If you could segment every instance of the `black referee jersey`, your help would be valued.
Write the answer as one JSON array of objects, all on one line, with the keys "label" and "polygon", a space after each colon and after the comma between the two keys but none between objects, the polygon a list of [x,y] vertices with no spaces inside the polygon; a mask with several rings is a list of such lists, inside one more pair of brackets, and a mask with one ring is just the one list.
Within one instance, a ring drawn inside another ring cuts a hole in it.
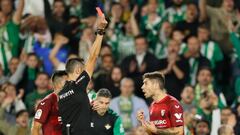
[{"label": "black referee jersey", "polygon": [[[62,123],[63,123],[62,127],[62,131],[63,135],[67,135],[68,128],[69,130],[70,135],[92,135],[90,132],[90,122],[91,108],[86,90],[88,84],[90,80],[90,78],[87,72],[83,71],[76,81],[67,81],[62,89],[59,94],[59,103],[58,101],[59,109],[59,113],[62,119]],[[71,127],[67,128],[66,127],[67,125]]]}]

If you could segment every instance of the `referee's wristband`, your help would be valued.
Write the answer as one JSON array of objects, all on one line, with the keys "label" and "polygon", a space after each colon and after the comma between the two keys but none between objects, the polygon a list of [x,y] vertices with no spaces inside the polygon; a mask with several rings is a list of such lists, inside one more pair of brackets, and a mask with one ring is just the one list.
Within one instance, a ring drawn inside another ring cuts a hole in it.
[{"label": "referee's wristband", "polygon": [[95,35],[105,35],[105,30],[103,29],[97,29],[95,33]]}]

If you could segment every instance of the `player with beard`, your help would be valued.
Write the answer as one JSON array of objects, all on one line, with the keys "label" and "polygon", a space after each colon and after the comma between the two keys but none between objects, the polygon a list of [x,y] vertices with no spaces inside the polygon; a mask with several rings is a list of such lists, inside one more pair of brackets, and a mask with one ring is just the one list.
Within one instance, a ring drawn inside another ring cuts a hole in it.
[{"label": "player with beard", "polygon": [[145,98],[150,98],[148,97],[154,98],[149,110],[150,114],[150,121],[145,121],[143,111],[138,111],[137,115],[137,119],[141,122],[142,126],[146,128],[147,130],[153,134],[157,134],[178,135],[183,135],[184,131],[183,124],[184,126],[183,117],[183,109],[178,100],[177,100],[173,97],[167,94],[166,95],[166,91],[164,87],[165,80],[164,75],[159,72],[151,72],[153,73],[148,73],[144,74],[143,79],[143,83],[144,83],[142,87],[144,94]]}]

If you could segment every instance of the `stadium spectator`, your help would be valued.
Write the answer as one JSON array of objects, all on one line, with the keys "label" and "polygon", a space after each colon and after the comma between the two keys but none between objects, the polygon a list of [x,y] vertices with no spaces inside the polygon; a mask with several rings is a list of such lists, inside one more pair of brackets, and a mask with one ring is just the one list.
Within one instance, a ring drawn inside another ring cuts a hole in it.
[{"label": "stadium spectator", "polygon": [[167,58],[163,59],[160,59],[159,62],[158,66],[160,71],[161,72],[163,73],[168,81],[165,82],[165,86],[168,93],[169,94],[180,100],[180,94],[184,86],[187,82],[189,77],[189,64],[185,58],[181,55],[178,55],[180,50],[180,43],[174,40],[169,40],[168,43],[167,50],[167,54],[168,52]]},{"label": "stadium spectator", "polygon": [[141,35],[135,37],[135,44],[136,54],[128,56],[122,61],[121,65],[125,75],[133,79],[135,83],[135,94],[140,97],[143,97],[143,94],[140,88],[142,83],[142,75],[147,72],[156,71],[158,66],[157,67],[158,62],[156,57],[151,53],[148,50],[148,43],[145,37]]},{"label": "stadium spectator", "polygon": [[196,104],[194,102],[195,93],[194,92],[194,88],[192,86],[188,85],[186,86],[185,86],[181,93],[181,102],[180,100],[182,107],[183,105],[183,110],[186,111],[186,112],[191,110],[191,109],[196,107]]},{"label": "stadium spectator", "polygon": [[4,111],[6,108],[6,107],[10,105],[14,100],[12,97],[8,97],[6,98],[5,98],[0,108],[0,131],[5,135],[14,135],[18,134],[23,135],[30,135],[30,125],[28,124],[29,116],[28,112],[25,110],[20,110],[16,115],[16,122],[13,124],[10,123],[5,120],[4,119]]},{"label": "stadium spectator", "polygon": [[51,91],[48,89],[49,81],[49,77],[46,73],[42,72],[39,72],[37,76],[35,81],[36,89],[32,90],[32,92],[27,95],[26,96],[25,103],[30,116],[30,117],[34,116],[35,112],[35,107],[37,102],[40,103],[38,102],[53,91]]},{"label": "stadium spectator", "polygon": [[190,66],[189,73],[190,73],[189,80],[189,84],[194,85],[196,84],[196,79],[197,73],[200,68],[204,66],[208,67],[212,66],[210,65],[210,61],[205,57],[201,55],[200,50],[200,43],[197,37],[196,36],[192,36],[188,38],[187,43],[187,48],[188,48],[186,52],[184,53],[184,57],[189,60],[188,61]]},{"label": "stadium spectator", "polygon": [[134,95],[134,83],[132,79],[128,78],[123,78],[121,81],[120,88],[121,92],[120,96],[113,98],[110,104],[110,108],[115,112],[122,118],[123,128],[127,131],[131,130],[133,128],[137,127],[139,124],[137,120],[135,115],[139,109],[143,109],[145,116],[146,119],[149,119],[148,108],[148,107],[145,101],[142,99]]},{"label": "stadium spectator", "polygon": [[228,20],[232,20],[232,22],[236,23],[240,23],[240,19],[236,17],[238,14],[238,13],[237,9],[234,8],[234,0],[223,0],[221,6],[222,7],[216,8],[206,5],[206,0],[200,0],[199,4],[200,14],[200,21],[205,21],[207,18],[207,16],[210,20],[210,24],[211,36],[214,40],[218,42],[222,50],[225,54],[230,54],[232,51],[232,44],[230,43],[228,29]]},{"label": "stadium spectator", "polygon": [[210,130],[211,132],[209,122],[203,119],[202,120],[198,120],[196,126],[195,134],[198,135],[210,135]]},{"label": "stadium spectator", "polygon": [[12,123],[13,125],[16,121],[16,117],[15,117],[17,113],[21,110],[27,109],[26,108],[26,107],[23,101],[22,100],[23,94],[24,96],[24,91],[23,89],[19,90],[19,91],[17,94],[16,87],[12,84],[7,84],[6,88],[4,90],[6,93],[6,98],[12,98],[13,100],[10,104],[5,107],[6,108],[5,111],[5,120],[9,122],[7,123]]}]

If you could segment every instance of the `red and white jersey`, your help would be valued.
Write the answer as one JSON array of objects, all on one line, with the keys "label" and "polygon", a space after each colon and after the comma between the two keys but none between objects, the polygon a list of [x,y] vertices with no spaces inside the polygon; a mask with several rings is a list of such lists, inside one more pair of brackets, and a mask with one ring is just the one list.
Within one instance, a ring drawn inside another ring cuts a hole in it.
[{"label": "red and white jersey", "polygon": [[150,107],[150,121],[154,123],[157,128],[162,129],[174,127],[182,126],[184,125],[183,118],[183,109],[178,100],[173,97],[169,95],[168,95],[160,101],[158,102],[153,102]]},{"label": "red and white jersey", "polygon": [[59,116],[58,105],[57,99],[57,95],[55,93],[51,93],[40,102],[37,108],[36,114],[35,115],[34,120],[42,124],[42,127],[43,135],[62,135],[61,124],[60,125],[61,120]]}]

